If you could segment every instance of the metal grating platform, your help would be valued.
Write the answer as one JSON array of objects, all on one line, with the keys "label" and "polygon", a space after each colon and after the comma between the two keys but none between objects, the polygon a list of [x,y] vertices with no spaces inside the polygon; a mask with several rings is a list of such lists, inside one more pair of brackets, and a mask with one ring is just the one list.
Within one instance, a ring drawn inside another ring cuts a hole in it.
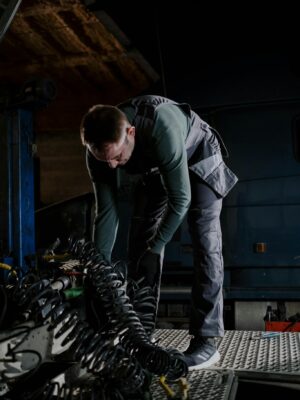
[{"label": "metal grating platform", "polygon": [[189,341],[190,336],[187,330],[164,329],[156,329],[155,331],[154,338],[159,340],[158,344],[164,347],[170,347],[175,348],[182,352],[188,347]]},{"label": "metal grating platform", "polygon": [[[211,400],[225,400],[230,399],[235,390],[235,381],[233,372],[231,371],[202,370],[203,371],[196,371],[188,373],[187,379],[190,387],[189,394],[189,399],[192,400],[200,399]],[[151,388],[152,400],[161,400],[167,398],[165,393],[159,384],[154,382]],[[173,388],[176,392],[176,388]]]},{"label": "metal grating platform", "polygon": [[229,369],[255,371],[273,373],[286,373],[300,376],[300,333],[294,332],[279,333],[278,336],[266,338],[262,337],[262,332],[248,331],[227,331],[224,337],[220,341],[218,347],[222,358],[216,367]]},{"label": "metal grating platform", "polygon": [[[218,348],[221,355],[221,361],[209,369],[214,370],[218,369],[227,370],[255,372],[265,373],[293,375],[295,379],[300,381],[300,333],[294,332],[279,333],[278,336],[266,338],[263,337],[263,332],[253,331],[226,331],[224,337],[219,340],[218,344]],[[155,338],[159,340],[159,344],[166,347],[174,347],[183,352],[187,348],[189,341],[189,335],[187,330],[179,330],[159,329],[155,331]]]}]

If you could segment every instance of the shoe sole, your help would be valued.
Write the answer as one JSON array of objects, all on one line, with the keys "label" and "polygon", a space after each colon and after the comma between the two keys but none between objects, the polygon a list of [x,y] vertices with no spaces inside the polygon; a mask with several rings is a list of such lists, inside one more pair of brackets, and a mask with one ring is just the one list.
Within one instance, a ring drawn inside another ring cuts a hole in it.
[{"label": "shoe sole", "polygon": [[189,371],[193,371],[203,369],[211,366],[217,363],[220,359],[220,354],[217,350],[210,359],[203,363],[191,366],[188,367]]}]

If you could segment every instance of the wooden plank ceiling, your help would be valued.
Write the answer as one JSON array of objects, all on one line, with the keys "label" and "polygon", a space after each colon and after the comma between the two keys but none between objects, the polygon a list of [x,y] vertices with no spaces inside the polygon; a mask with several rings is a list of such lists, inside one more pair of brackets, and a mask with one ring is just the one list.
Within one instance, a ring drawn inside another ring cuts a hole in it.
[{"label": "wooden plank ceiling", "polygon": [[37,122],[41,130],[55,128],[78,127],[78,123],[83,112],[93,104],[98,103],[114,104],[128,97],[136,95],[145,90],[158,79],[157,74],[138,51],[105,13],[100,12],[93,14],[78,0],[23,0],[21,5],[13,21],[0,45],[0,85],[7,84],[21,85],[27,80],[33,77],[50,78],[54,81],[57,87],[57,97],[47,108],[47,112],[42,112]]}]

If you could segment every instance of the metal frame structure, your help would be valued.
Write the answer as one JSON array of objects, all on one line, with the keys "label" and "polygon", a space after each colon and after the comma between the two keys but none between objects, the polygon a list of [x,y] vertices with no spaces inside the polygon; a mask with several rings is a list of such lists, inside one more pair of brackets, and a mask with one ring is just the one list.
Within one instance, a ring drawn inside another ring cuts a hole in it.
[{"label": "metal frame structure", "polygon": [[1,205],[0,218],[2,227],[1,231],[3,252],[6,255],[13,254],[15,264],[20,265],[24,273],[26,270],[26,266],[24,262],[24,256],[35,252],[35,235],[34,212],[34,187],[33,152],[34,148],[33,139],[32,112],[21,109],[7,111],[2,114],[2,122],[3,131],[0,136],[1,178],[1,186],[0,199]]}]

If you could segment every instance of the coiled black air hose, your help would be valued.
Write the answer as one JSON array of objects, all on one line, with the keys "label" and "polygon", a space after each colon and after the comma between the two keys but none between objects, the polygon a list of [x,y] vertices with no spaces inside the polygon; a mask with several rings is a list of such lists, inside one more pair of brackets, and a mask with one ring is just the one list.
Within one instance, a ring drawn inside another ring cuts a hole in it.
[{"label": "coiled black air hose", "polygon": [[[98,331],[93,330],[89,323],[81,320],[76,310],[71,309],[70,304],[66,302],[60,290],[67,286],[68,277],[61,277],[55,282],[45,279],[39,279],[32,273],[20,280],[14,295],[15,300],[21,309],[24,318],[33,319],[39,323],[48,323],[48,330],[56,330],[54,339],[61,339],[61,347],[66,349],[72,355],[72,359],[79,362],[88,372],[97,376],[97,381],[107,399],[125,399],[130,398],[131,394],[148,390],[150,383],[148,371],[158,375],[164,375],[171,381],[187,374],[187,368],[183,354],[173,349],[164,349],[152,342],[131,302],[127,292],[125,279],[114,267],[105,262],[97,252],[92,242],[75,241],[70,244],[70,253],[79,260],[90,284],[89,288],[102,304],[107,316],[107,324]],[[151,308],[151,293],[144,288],[140,288],[138,282],[130,285],[134,290],[133,301],[139,302],[142,298],[146,299],[145,304]],[[44,400],[52,397],[53,387],[48,387],[43,390],[46,397],[40,397]],[[117,381],[117,385],[110,384]]]},{"label": "coiled black air hose", "polygon": [[75,258],[79,259],[87,273],[89,281],[98,297],[101,301],[109,318],[109,330],[111,334],[118,338],[119,342],[128,354],[134,355],[142,366],[152,373],[159,375],[164,375],[170,380],[175,380],[187,374],[188,369],[184,359],[184,355],[177,350],[160,348],[156,343],[152,343],[136,312],[135,312],[124,287],[124,282],[122,282],[112,266],[105,262],[92,242],[85,242],[81,239],[70,243],[70,252]]},{"label": "coiled black air hose", "polygon": [[[48,323],[48,331],[57,329],[54,338],[58,339],[65,335],[61,343],[62,348],[64,347],[72,356],[72,360],[80,362],[81,366],[87,370],[87,372],[97,375],[98,379],[103,381],[103,386],[106,387],[106,382],[112,379],[118,379],[118,386],[121,390],[117,390],[119,399],[127,399],[119,396],[143,390],[146,382],[146,373],[133,355],[128,354],[121,344],[114,344],[105,330],[105,332],[95,332],[87,322],[81,320],[76,310],[72,310],[59,291],[52,287],[59,287],[58,281],[50,283],[47,279],[37,280],[31,275],[31,276],[20,281],[18,288],[14,293],[14,298],[23,313],[24,317],[32,319],[40,323]],[[45,394],[39,398],[44,399],[51,398],[52,389],[48,386],[41,391]],[[107,391],[114,391],[111,386],[107,386]],[[61,277],[58,279],[66,281],[67,277]]]}]

